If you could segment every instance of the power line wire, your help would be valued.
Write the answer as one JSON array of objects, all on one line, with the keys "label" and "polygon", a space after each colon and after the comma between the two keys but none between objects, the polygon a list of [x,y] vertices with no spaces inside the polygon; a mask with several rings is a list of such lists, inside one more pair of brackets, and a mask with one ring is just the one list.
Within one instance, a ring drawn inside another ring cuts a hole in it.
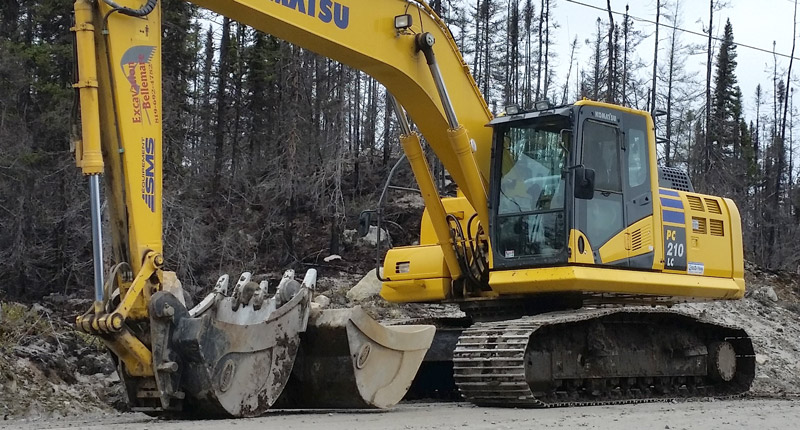
[{"label": "power line wire", "polygon": [[[734,42],[735,45],[754,50],[786,58],[793,58],[800,61],[799,57],[791,57],[790,55],[750,45],[737,42]],[[658,23],[659,26],[707,38],[707,34],[663,23]],[[605,12],[607,12],[606,8],[585,3],[575,0],[566,0],[567,2],[594,9]],[[629,18],[635,21],[640,21],[656,25],[655,21],[645,18],[638,17],[628,14]],[[621,16],[625,16],[625,13],[612,10],[612,13]],[[721,42],[723,39],[715,36],[711,36],[713,40]]]}]

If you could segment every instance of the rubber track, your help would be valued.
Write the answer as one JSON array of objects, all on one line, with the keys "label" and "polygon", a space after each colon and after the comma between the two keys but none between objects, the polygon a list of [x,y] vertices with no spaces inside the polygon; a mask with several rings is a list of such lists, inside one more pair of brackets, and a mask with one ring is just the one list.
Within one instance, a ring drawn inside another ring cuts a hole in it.
[{"label": "rubber track", "polygon": [[[701,397],[727,398],[744,396],[750,383],[742,390],[711,388],[710,393],[701,395],[673,386],[669,393],[652,396],[617,398],[614,391],[607,391],[590,401],[568,399],[578,397],[577,391],[561,393],[564,400],[554,401],[535,397],[525,378],[525,352],[531,335],[540,328],[547,325],[571,323],[607,316],[617,313],[678,315],[718,329],[742,330],[736,327],[706,320],[671,310],[647,308],[612,308],[608,309],[584,309],[572,311],[556,312],[506,321],[477,323],[463,332],[454,353],[454,378],[461,394],[468,401],[480,406],[521,407],[556,407],[625,404],[677,400]],[[743,360],[755,360],[751,354]]]}]

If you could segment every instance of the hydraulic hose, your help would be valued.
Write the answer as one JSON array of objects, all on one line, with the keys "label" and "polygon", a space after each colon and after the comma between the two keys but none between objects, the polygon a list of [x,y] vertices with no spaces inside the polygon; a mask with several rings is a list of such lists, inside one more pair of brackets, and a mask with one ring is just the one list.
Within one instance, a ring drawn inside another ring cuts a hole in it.
[{"label": "hydraulic hose", "polygon": [[147,15],[151,13],[157,4],[158,0],[148,0],[141,8],[137,9],[132,9],[127,7],[121,6],[112,0],[102,0],[107,4],[113,8],[116,11],[124,15],[136,17],[142,17]]}]

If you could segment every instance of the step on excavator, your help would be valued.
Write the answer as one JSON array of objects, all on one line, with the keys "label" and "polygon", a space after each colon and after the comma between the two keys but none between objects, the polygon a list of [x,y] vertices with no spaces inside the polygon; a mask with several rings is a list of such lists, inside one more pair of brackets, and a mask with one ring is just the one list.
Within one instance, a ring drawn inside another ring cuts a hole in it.
[{"label": "step on excavator", "polygon": [[[463,397],[478,405],[535,407],[645,401],[676,397],[740,395],[748,390],[755,373],[753,344],[744,330],[672,311],[663,306],[689,301],[740,299],[744,293],[741,221],[733,200],[695,193],[685,173],[657,165],[653,118],[646,112],[588,100],[557,108],[542,100],[526,111],[510,105],[502,116],[493,117],[447,27],[423,0],[197,0],[193,3],[367,73],[388,88],[402,131],[400,141],[425,203],[419,245],[388,250],[380,272],[383,299],[399,303],[457,303],[468,316],[469,325],[436,331],[429,325],[382,326],[359,309],[319,309],[311,301],[317,274],[310,269],[300,281],[287,271],[274,294],[245,272],[232,287],[225,275],[198,305],[187,309],[180,288],[164,277],[162,247],[161,13],[159,0],[77,0],[74,5],[80,123],[72,137],[77,164],[89,181],[94,251],[95,303],[77,322],[79,329],[101,337],[114,356],[132,408],[154,414],[256,416],[273,407],[387,408],[400,401],[423,360],[447,364]],[[422,147],[423,137],[459,188],[456,197],[441,197],[435,185]],[[108,203],[114,265],[106,275],[103,265],[100,202],[101,174]],[[361,222],[370,225],[373,217],[367,212]]]}]

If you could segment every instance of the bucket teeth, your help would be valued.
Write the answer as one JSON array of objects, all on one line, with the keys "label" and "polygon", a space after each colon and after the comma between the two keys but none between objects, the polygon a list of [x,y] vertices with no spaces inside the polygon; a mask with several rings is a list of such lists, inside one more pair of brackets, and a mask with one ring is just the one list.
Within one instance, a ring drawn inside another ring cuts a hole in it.
[{"label": "bucket teeth", "polygon": [[223,295],[228,295],[229,275],[224,273],[217,281],[213,290],[213,292]]},{"label": "bucket teeth", "polygon": [[236,290],[242,287],[250,281],[252,276],[251,272],[243,272],[240,276],[236,286]]},{"label": "bucket teeth", "polygon": [[311,291],[315,291],[316,284],[317,278],[317,272],[315,269],[311,269],[306,272],[302,284]]},{"label": "bucket teeth", "polygon": [[[187,413],[205,415],[243,417],[260,415],[272,407],[289,380],[300,345],[300,335],[306,328],[310,306],[311,290],[293,279],[293,272],[288,272],[282,283],[281,293],[269,298],[267,280],[257,284],[253,282],[251,273],[245,272],[239,278],[230,296],[224,295],[228,280],[227,275],[220,277],[214,289],[201,304],[189,311],[178,305],[171,295],[157,293],[151,301],[151,337],[158,348],[153,364],[163,409],[176,408],[179,402]],[[170,318],[158,318],[157,310],[167,307],[175,310]],[[316,277],[312,269],[306,276],[309,280]]]},{"label": "bucket teeth", "polygon": [[243,272],[240,276],[238,282],[234,288],[232,296],[233,300],[231,304],[233,310],[236,311],[241,304],[247,304],[252,296],[253,293],[252,288],[249,284],[252,276],[250,272]]},{"label": "bucket teeth", "polygon": [[252,305],[255,310],[259,310],[263,305],[265,301],[268,297],[268,281],[264,280],[259,284],[258,288],[253,296],[252,301]]},{"label": "bucket teeth", "polygon": [[229,277],[227,274],[223,274],[217,281],[213,289],[202,301],[192,308],[189,312],[190,317],[197,317],[203,314],[207,310],[214,306],[219,300],[228,294]]},{"label": "bucket teeth", "polygon": [[284,277],[281,281],[277,288],[275,296],[278,306],[290,300],[302,286],[302,284],[292,278]]},{"label": "bucket teeth", "polygon": [[[431,326],[409,326],[387,327],[375,321],[359,308],[311,311],[311,300],[317,277],[316,271],[310,268],[301,281],[295,279],[295,271],[286,270],[273,296],[269,294],[267,280],[255,283],[250,272],[243,272],[230,289],[228,275],[221,276],[211,292],[194,308],[187,310],[173,295],[162,292],[153,295],[149,307],[155,383],[151,390],[157,392],[162,411],[182,409],[191,416],[203,415],[245,417],[263,414],[281,398],[281,407],[387,408],[398,402],[406,392],[432,340],[435,329]],[[158,310],[171,309],[169,316]],[[129,393],[132,386],[126,381]]]},{"label": "bucket teeth", "polygon": [[244,285],[241,290],[239,297],[239,303],[242,305],[247,306],[254,297],[259,288],[258,284],[251,281]]}]

